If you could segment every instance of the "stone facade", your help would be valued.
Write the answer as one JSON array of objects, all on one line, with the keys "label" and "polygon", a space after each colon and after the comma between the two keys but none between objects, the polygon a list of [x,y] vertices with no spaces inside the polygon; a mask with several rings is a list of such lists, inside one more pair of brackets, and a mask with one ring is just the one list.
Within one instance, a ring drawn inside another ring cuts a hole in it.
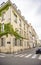
[{"label": "stone facade", "polygon": [[[7,38],[5,35],[0,38],[0,52],[8,52],[12,53],[13,52],[17,52],[18,50],[18,52],[25,49],[32,48],[35,46],[36,46],[36,42],[35,41],[36,37],[36,33],[33,27],[29,24],[28,23],[25,19],[24,16],[21,15],[21,11],[19,10],[17,10],[17,8],[15,4],[12,4],[10,0],[8,0],[4,5],[0,7],[0,15],[1,13],[0,18],[0,22],[1,24],[5,24],[10,23],[13,27],[14,30],[18,32],[17,33],[21,35],[21,36],[25,38],[21,39],[16,39],[16,37],[15,36],[11,36],[9,33]],[[2,31],[4,28],[3,26]]]}]

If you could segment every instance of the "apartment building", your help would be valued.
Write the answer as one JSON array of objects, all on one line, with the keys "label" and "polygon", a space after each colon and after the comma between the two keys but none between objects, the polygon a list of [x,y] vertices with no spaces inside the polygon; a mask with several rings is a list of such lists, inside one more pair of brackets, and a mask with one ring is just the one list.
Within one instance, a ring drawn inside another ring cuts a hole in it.
[{"label": "apartment building", "polygon": [[[33,43],[34,45],[35,43],[34,44],[32,39],[34,39],[36,38],[32,36],[33,32],[32,28],[34,28],[30,26],[25,19],[25,17],[21,15],[21,12],[18,8],[17,10],[17,6],[14,4],[16,3],[12,4],[13,3],[9,0],[5,3],[4,2],[1,4],[0,11],[0,52],[11,52],[11,53],[19,51],[26,49],[31,48],[33,47]],[[7,23],[9,26],[10,27],[7,27]],[[10,29],[9,30],[9,28],[10,28]],[[31,30],[31,31],[30,32],[30,30]],[[35,32],[35,31],[34,30],[34,32]],[[11,35],[11,33],[12,33],[12,34]],[[31,35],[31,33],[32,33],[32,34]],[[36,34],[35,33],[35,35],[36,35]],[[31,42],[31,40],[32,40],[32,41]]]},{"label": "apartment building", "polygon": [[37,46],[37,37],[38,39],[37,34],[31,24],[31,22],[28,27],[28,32],[29,44],[31,48]]}]

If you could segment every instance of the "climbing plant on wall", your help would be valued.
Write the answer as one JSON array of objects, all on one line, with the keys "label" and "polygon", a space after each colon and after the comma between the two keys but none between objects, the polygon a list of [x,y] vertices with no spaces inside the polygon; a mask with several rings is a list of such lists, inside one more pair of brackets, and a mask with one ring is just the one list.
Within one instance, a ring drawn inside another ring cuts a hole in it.
[{"label": "climbing plant on wall", "polygon": [[6,4],[4,5],[6,6],[0,7],[0,17],[2,15],[2,11],[7,10],[8,10],[10,5],[12,4],[8,3]]},{"label": "climbing plant on wall", "polygon": [[10,23],[4,24],[4,32],[1,32],[1,22],[0,24],[0,37],[2,37],[4,35],[8,36],[8,34],[13,35],[18,39],[23,38],[16,32],[18,31],[14,31],[13,27]]}]

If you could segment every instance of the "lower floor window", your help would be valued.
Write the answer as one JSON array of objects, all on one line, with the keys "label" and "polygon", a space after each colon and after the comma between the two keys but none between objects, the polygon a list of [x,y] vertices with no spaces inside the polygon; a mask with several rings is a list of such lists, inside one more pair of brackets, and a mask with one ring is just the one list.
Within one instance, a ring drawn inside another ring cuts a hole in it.
[{"label": "lower floor window", "polygon": [[20,40],[20,46],[22,46],[23,42],[22,44],[22,40]]},{"label": "lower floor window", "polygon": [[12,42],[7,42],[7,44],[10,44]]},{"label": "lower floor window", "polygon": [[4,46],[5,45],[5,41],[4,43],[5,39],[3,38],[1,38],[1,46]]},{"label": "lower floor window", "polygon": [[13,39],[13,46],[22,46],[23,45],[22,40],[21,40],[14,38]]},{"label": "lower floor window", "polygon": [[13,38],[13,45],[16,46],[17,46],[17,39],[15,38]]},{"label": "lower floor window", "polygon": [[17,46],[17,39],[15,37],[15,46]]}]

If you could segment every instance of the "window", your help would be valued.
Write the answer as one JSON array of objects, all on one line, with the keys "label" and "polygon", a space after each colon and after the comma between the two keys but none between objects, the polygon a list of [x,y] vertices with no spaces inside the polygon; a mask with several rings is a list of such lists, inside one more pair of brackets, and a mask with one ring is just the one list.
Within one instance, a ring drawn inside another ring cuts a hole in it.
[{"label": "window", "polygon": [[14,12],[14,20],[17,24],[17,16]]},{"label": "window", "polygon": [[15,38],[13,38],[13,45],[16,46],[17,46],[17,39]]},{"label": "window", "polygon": [[20,23],[19,24],[21,28],[21,19],[19,19]]},{"label": "window", "polygon": [[1,38],[1,46],[4,46],[5,44],[5,39],[3,38]]},{"label": "window", "polygon": [[15,38],[13,38],[13,46],[15,46]]},{"label": "window", "polygon": [[10,42],[7,42],[7,44],[10,44]]},{"label": "window", "polygon": [[21,30],[19,32],[21,35]]},{"label": "window", "polygon": [[15,37],[15,46],[17,46],[17,39]]},{"label": "window", "polygon": [[21,36],[22,33],[22,29],[20,27],[20,31],[19,32]]},{"label": "window", "polygon": [[15,30],[16,31],[18,32],[18,29],[16,27]]},{"label": "window", "polygon": [[26,41],[24,41],[24,45],[26,48]]},{"label": "window", "polygon": [[20,40],[20,46],[22,46],[22,40]]},{"label": "window", "polygon": [[25,23],[24,25],[24,31],[25,29]]},{"label": "window", "polygon": [[24,30],[24,37],[26,37],[26,32]]},{"label": "window", "polygon": [[1,24],[0,26],[0,33],[1,31]]},{"label": "window", "polygon": [[31,31],[28,32],[31,34]]},{"label": "window", "polygon": [[4,32],[4,22],[1,26],[1,32]]},{"label": "window", "polygon": [[5,18],[4,17],[5,12],[3,12],[2,15],[2,22]]}]

